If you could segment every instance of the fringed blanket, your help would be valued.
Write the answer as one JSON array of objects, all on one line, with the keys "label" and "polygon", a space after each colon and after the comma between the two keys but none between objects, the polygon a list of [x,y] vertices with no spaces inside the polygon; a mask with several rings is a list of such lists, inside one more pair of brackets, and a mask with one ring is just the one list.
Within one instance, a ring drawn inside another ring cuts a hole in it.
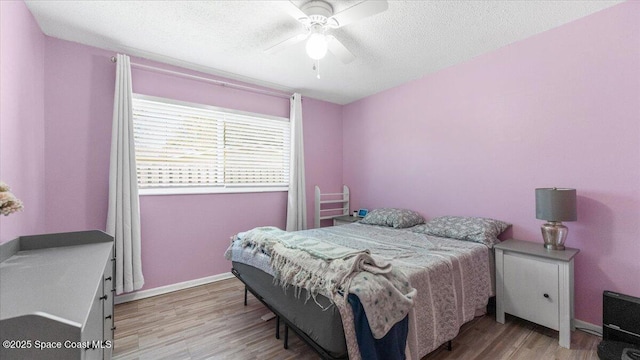
[{"label": "fringed blanket", "polygon": [[237,240],[241,241],[243,247],[250,247],[255,251],[262,251],[270,256],[271,265],[275,273],[275,280],[283,286],[292,285],[299,291],[303,288],[308,290],[308,296],[314,298],[319,293],[334,301],[340,308],[347,305],[345,292],[358,296],[367,316],[370,328],[375,338],[381,339],[394,324],[406,317],[413,305],[416,290],[410,286],[407,276],[399,270],[393,268],[389,262],[373,256],[366,250],[358,250],[330,243],[324,241],[271,227],[261,227],[241,234]]}]

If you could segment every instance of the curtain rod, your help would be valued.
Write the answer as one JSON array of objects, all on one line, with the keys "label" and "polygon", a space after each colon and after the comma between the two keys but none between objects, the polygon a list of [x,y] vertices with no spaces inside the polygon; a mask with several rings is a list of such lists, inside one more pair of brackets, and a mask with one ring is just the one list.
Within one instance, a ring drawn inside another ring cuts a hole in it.
[{"label": "curtain rod", "polygon": [[[161,68],[137,63],[131,62],[131,66],[134,67],[145,69],[157,72],[203,81],[212,83],[220,86],[233,88],[275,97],[285,98],[289,98],[294,95],[266,90],[258,88],[222,81],[208,78],[165,69]],[[111,62],[116,63],[117,59],[114,55],[110,59]]]}]

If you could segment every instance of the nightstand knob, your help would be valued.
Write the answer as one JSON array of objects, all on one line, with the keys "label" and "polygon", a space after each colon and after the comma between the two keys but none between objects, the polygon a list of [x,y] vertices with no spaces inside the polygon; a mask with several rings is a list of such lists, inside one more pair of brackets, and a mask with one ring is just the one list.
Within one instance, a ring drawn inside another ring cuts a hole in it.
[{"label": "nightstand knob", "polygon": [[546,292],[543,296],[546,298],[549,298],[549,296]]}]

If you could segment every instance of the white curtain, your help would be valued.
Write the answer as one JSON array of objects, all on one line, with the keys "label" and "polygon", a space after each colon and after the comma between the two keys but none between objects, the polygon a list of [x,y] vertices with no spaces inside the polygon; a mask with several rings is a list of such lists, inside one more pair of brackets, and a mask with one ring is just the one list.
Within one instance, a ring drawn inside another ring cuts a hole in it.
[{"label": "white curtain", "polygon": [[132,118],[132,86],[130,61],[129,56],[118,54],[115,87],[111,150],[109,186],[109,201],[107,221],[107,233],[115,237],[116,259],[116,293],[130,292],[141,288],[144,283],[141,264],[141,246],[139,205]]},{"label": "white curtain", "polygon": [[305,176],[304,153],[303,134],[302,115],[301,94],[295,93],[292,97],[290,103],[291,143],[290,177],[289,182],[287,216],[286,231],[292,231],[303,230],[307,229],[306,193],[305,188]]}]

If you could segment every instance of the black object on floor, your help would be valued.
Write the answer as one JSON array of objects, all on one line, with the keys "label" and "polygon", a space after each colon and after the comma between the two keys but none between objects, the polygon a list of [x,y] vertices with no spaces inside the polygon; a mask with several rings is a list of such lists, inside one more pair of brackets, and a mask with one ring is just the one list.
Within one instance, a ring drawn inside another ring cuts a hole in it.
[{"label": "black object on floor", "polygon": [[603,341],[598,345],[597,354],[601,360],[640,360],[640,298],[604,290],[603,295]]},{"label": "black object on floor", "polygon": [[640,360],[640,346],[628,343],[623,342],[603,340],[598,346],[597,352],[599,359],[604,360]]}]

